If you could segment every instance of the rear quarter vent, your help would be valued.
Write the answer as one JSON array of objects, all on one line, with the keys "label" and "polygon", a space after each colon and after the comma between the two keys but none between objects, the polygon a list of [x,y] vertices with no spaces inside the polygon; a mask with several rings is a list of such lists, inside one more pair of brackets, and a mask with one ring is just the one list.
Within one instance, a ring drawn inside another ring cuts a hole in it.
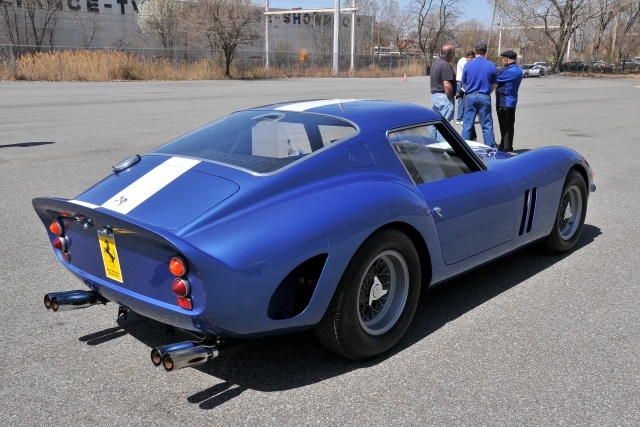
[{"label": "rear quarter vent", "polygon": [[310,301],[326,262],[328,254],[321,254],[307,260],[291,271],[283,280],[275,290],[268,305],[268,317],[274,320],[279,320],[288,319],[297,316],[305,310]]}]

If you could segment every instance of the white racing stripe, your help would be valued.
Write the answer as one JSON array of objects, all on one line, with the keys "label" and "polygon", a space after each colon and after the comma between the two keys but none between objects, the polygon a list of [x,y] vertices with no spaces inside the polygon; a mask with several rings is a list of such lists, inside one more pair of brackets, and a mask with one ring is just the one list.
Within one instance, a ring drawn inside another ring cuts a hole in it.
[{"label": "white racing stripe", "polygon": [[70,203],[72,203],[86,207],[93,209],[95,209],[99,207],[98,205],[94,205],[94,204],[77,200],[73,199],[75,200],[69,200]]},{"label": "white racing stripe", "polygon": [[137,180],[102,204],[101,207],[124,214],[126,214],[142,203],[190,169],[201,161],[177,157],[173,157],[159,165]]},{"label": "white racing stripe", "polygon": [[274,109],[276,110],[280,110],[300,112],[314,108],[342,103],[352,102],[357,101],[353,99],[345,100],[335,99],[330,100],[326,100],[310,101],[291,104],[280,107]]}]

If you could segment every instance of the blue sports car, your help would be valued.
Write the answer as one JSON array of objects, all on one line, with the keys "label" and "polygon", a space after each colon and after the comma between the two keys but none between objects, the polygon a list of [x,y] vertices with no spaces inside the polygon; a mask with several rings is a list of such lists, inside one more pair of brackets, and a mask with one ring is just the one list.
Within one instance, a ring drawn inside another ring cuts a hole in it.
[{"label": "blue sports car", "polygon": [[443,282],[532,243],[553,254],[570,250],[581,236],[594,174],[585,158],[568,148],[547,147],[518,154],[497,151],[481,144],[465,142],[439,114],[420,106],[386,101],[324,100],[277,104],[237,112],[176,139],[144,155],[136,155],[113,167],[113,173],[72,200],[36,197],[32,204],[46,228],[57,259],[86,285],[86,289],[45,294],[45,308],[58,311],[114,302],[123,314],[130,310],[194,335],[194,340],[153,348],[151,362],[170,370],[196,365],[238,348],[244,339],[315,328],[319,340],[332,352],[354,360],[373,358],[391,348],[405,334],[415,312],[421,290]]}]

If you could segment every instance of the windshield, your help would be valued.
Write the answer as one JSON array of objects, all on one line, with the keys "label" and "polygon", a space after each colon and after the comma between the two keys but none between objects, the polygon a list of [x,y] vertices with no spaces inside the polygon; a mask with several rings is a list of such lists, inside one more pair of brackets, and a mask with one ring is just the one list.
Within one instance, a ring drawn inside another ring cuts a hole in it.
[{"label": "windshield", "polygon": [[222,163],[259,173],[269,173],[282,168],[334,142],[353,136],[357,131],[356,127],[350,123],[336,118],[316,114],[282,111],[268,111],[253,110],[234,113],[176,139],[148,153],[155,154],[185,156]]}]

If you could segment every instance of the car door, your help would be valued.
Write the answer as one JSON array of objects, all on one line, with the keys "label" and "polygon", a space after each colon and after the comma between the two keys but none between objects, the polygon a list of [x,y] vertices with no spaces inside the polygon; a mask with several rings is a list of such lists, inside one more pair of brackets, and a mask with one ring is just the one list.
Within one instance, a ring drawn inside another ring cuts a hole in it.
[{"label": "car door", "polygon": [[514,235],[515,207],[511,183],[503,175],[475,166],[469,159],[469,154],[460,146],[461,142],[450,132],[449,127],[439,124],[437,127],[448,143],[440,143],[429,137],[428,126],[419,126],[403,129],[389,133],[390,142],[428,206],[430,214],[435,223],[445,264],[453,264],[510,241]]}]

